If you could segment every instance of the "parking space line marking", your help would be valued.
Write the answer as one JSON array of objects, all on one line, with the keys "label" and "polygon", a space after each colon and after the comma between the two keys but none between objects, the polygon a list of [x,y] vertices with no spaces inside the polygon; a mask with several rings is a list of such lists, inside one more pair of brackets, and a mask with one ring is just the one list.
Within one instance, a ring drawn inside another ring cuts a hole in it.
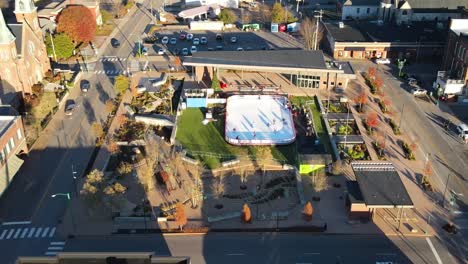
[{"label": "parking space line marking", "polygon": [[440,257],[437,252],[434,246],[431,241],[427,236],[426,239],[426,240],[430,247],[436,259],[438,264],[443,264],[443,262],[441,261]]},{"label": "parking space line marking", "polygon": [[232,256],[242,256],[246,254],[242,253],[229,253],[231,254],[227,254],[225,255]]},{"label": "parking space line marking", "polygon": [[49,251],[45,253],[45,255],[50,256],[54,256],[58,254],[58,252],[49,252]]},{"label": "parking space line marking", "polygon": [[306,255],[320,255],[320,253],[316,252],[312,252],[314,253],[303,253]]},{"label": "parking space line marking", "polygon": [[50,245],[65,245],[65,242],[51,242]]}]

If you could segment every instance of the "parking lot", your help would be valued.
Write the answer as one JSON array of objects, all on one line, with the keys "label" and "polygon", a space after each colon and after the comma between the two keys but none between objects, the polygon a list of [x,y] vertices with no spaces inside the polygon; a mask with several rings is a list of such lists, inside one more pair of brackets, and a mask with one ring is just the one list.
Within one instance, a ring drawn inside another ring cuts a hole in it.
[{"label": "parking lot", "polygon": [[[148,49],[148,55],[157,55],[159,49],[164,49],[167,54],[175,54],[175,50],[181,52],[183,48],[186,48],[190,51],[191,46],[196,46],[198,51],[220,50],[233,51],[237,50],[241,48],[244,50],[280,49],[295,49],[302,48],[302,44],[293,37],[285,33],[274,33],[263,31],[254,32],[232,31],[228,32],[204,31],[185,31],[181,32],[159,31],[155,34],[159,39],[153,44],[144,44]],[[181,39],[179,38],[182,33],[186,35],[190,33],[194,35],[192,39],[206,37],[208,42],[205,44],[193,45],[193,40]],[[162,39],[167,36],[171,41],[172,37],[176,39],[176,44],[163,44]],[[234,43],[231,42],[231,37],[236,37],[238,42]],[[222,40],[216,40],[216,35],[219,34],[222,36]]]}]

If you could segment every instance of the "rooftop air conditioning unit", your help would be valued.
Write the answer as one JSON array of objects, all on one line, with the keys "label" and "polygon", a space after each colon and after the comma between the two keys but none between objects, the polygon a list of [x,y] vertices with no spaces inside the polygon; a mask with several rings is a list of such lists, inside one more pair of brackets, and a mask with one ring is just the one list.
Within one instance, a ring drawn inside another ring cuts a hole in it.
[{"label": "rooftop air conditioning unit", "polygon": [[339,28],[344,28],[344,23],[343,22],[339,22]]}]

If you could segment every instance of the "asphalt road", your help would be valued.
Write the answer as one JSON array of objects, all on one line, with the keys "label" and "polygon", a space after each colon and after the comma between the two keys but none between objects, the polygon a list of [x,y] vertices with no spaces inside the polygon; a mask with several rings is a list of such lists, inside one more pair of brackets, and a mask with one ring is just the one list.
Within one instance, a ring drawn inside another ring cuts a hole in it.
[{"label": "asphalt road", "polygon": [[[148,236],[117,236],[110,238],[94,238],[69,240],[64,250],[68,252],[93,251],[101,251],[114,252],[119,251],[142,252],[146,251],[153,252],[157,255],[190,256],[193,264],[210,263],[332,263],[359,263],[363,264],[390,261],[394,263],[437,263],[437,259],[426,238],[407,238],[403,239],[396,237],[391,240],[383,235],[320,235],[301,233],[216,233],[205,235],[190,235],[186,236],[174,235],[163,236],[159,234]],[[439,258],[443,259],[443,263],[456,263],[443,249],[435,238],[429,238]]]},{"label": "asphalt road", "polygon": [[[462,256],[468,256],[468,214],[468,195],[467,191],[468,169],[468,161],[465,157],[468,152],[468,145],[462,143],[452,126],[449,131],[445,131],[442,124],[444,119],[455,120],[451,114],[433,107],[432,103],[416,98],[407,91],[407,86],[392,75],[389,66],[378,66],[379,70],[383,75],[384,83],[386,87],[386,95],[391,101],[396,112],[397,121],[403,109],[402,128],[418,146],[419,155],[430,160],[434,171],[431,182],[441,193],[435,202],[441,204],[443,200],[445,208],[450,211],[454,223],[458,225],[460,231],[457,237],[457,242],[450,241]],[[424,70],[424,65],[414,65],[407,68],[407,72],[419,76],[425,76],[423,80],[427,88],[432,79]],[[365,71],[372,64],[368,62],[353,62],[356,72]],[[451,193],[458,194],[453,204],[449,203]],[[441,198],[445,190],[445,201]]]},{"label": "asphalt road", "polygon": [[[0,199],[0,246],[1,250],[0,263],[11,263],[20,255],[45,255],[51,242],[62,243],[64,238],[57,237],[55,230],[68,205],[66,197],[62,196],[50,197],[56,193],[72,193],[72,200],[76,193],[76,189],[72,172],[72,166],[78,177],[82,177],[95,145],[95,137],[92,133],[91,126],[92,122],[106,120],[105,102],[109,99],[115,97],[112,74],[97,74],[91,71],[84,73],[83,78],[90,80],[91,88],[87,94],[82,94],[78,87],[73,88],[68,99],[74,99],[78,106],[74,111],[72,116],[65,116],[63,106],[57,113],[26,159],[24,164],[9,187]],[[146,10],[139,9],[129,23],[124,24],[117,37],[123,39],[133,39],[135,34],[141,34],[150,19]],[[103,47],[102,57],[126,58],[131,54],[133,47],[129,41],[116,50],[108,45]],[[106,61],[100,60],[93,65],[87,65],[99,70],[112,68],[122,70],[127,67],[119,61]],[[60,251],[60,246],[51,245],[55,251]],[[148,0],[143,5],[150,5]]]}]

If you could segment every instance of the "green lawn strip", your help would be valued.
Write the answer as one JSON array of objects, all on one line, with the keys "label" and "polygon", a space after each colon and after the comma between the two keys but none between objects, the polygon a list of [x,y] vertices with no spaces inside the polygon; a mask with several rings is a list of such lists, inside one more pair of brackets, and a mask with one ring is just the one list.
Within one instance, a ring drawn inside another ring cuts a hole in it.
[{"label": "green lawn strip", "polygon": [[[221,162],[232,159],[238,155],[247,155],[256,156],[258,146],[234,146],[227,143],[224,138],[224,118],[204,125],[202,123],[204,118],[202,110],[197,108],[190,108],[185,110],[178,120],[178,128],[176,138],[184,147],[195,158],[202,160],[210,168],[214,168],[219,167]],[[274,146],[270,147],[273,158],[292,164],[297,164],[296,153],[296,148],[295,144],[284,146]],[[210,152],[203,155],[200,155],[196,152]],[[213,153],[218,154],[213,156],[208,153]]]}]

